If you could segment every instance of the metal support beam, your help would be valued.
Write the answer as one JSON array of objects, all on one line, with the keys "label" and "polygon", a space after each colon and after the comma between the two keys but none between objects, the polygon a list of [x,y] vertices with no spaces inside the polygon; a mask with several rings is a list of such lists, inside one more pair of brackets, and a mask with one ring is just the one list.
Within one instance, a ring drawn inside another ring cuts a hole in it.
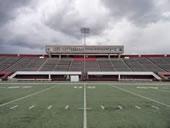
[{"label": "metal support beam", "polygon": [[51,74],[49,74],[49,81],[51,81]]},{"label": "metal support beam", "polygon": [[122,80],[121,79],[121,75],[119,73],[118,75],[118,81]]}]

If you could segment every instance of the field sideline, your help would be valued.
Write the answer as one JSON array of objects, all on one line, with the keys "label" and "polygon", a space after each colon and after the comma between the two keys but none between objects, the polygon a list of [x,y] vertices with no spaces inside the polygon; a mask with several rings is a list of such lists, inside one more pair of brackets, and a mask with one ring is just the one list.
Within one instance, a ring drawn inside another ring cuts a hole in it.
[{"label": "field sideline", "polygon": [[111,82],[101,83],[50,83],[46,82],[40,83],[20,82],[12,83],[0,82],[0,127],[3,128],[61,128],[170,128],[170,83],[154,82],[117,82],[109,83]]}]

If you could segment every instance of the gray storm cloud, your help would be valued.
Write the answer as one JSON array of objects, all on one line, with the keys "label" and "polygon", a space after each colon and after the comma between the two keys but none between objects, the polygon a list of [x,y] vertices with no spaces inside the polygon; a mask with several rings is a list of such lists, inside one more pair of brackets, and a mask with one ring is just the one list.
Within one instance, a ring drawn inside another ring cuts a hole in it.
[{"label": "gray storm cloud", "polygon": [[170,50],[168,47],[170,47],[170,40],[168,35],[170,28],[170,5],[169,0],[92,0],[39,0],[0,0],[0,53],[44,53],[44,46],[47,44],[82,44],[80,29],[82,27],[90,27],[91,32],[88,38],[88,44],[110,44],[114,45],[121,44],[125,45],[127,54],[135,53],[139,54],[152,53],[168,53]]},{"label": "gray storm cloud", "polygon": [[10,20],[14,19],[16,17],[14,13],[13,12],[14,10],[18,8],[26,5],[30,3],[32,1],[28,0],[14,0],[16,1],[12,0],[0,0],[0,25],[4,24]]},{"label": "gray storm cloud", "polygon": [[109,8],[110,12],[110,13],[113,17],[121,19],[122,18],[126,18],[132,22],[138,25],[146,25],[146,24],[151,22],[155,22],[159,20],[161,16],[159,9],[158,7],[157,9],[156,1],[154,0],[102,0],[105,6]]}]

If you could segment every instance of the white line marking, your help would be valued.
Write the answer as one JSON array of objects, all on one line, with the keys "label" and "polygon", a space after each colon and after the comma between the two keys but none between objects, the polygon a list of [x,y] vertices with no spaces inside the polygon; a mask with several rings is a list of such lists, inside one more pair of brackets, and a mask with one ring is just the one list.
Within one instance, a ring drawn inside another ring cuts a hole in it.
[{"label": "white line marking", "polygon": [[74,86],[74,88],[77,88],[77,86]]},{"label": "white line marking", "polygon": [[88,89],[95,89],[97,87],[95,86],[87,86]]},{"label": "white line marking", "polygon": [[142,89],[156,89],[157,91],[158,87],[146,87],[140,86],[135,88]]},{"label": "white line marking", "polygon": [[77,109],[82,109],[82,110],[86,109],[87,110],[91,110],[93,108],[79,108]]},{"label": "white line marking", "polygon": [[1,104],[0,103],[0,107],[7,105],[14,102],[22,100],[27,98],[41,93],[49,90],[56,87],[57,86],[52,86],[54,87],[50,87],[43,90],[38,91],[28,95],[14,100]]},{"label": "white line marking", "polygon": [[161,109],[159,107],[152,105],[152,108],[154,108],[158,110]]},{"label": "white line marking", "polygon": [[34,108],[36,106],[34,105],[30,106],[28,109],[30,110]]},{"label": "white line marking", "polygon": [[83,116],[84,114],[83,119],[83,128],[87,128],[87,100],[86,95],[87,97],[86,92],[86,84],[84,82],[84,112]]},{"label": "white line marking", "polygon": [[118,108],[122,110],[123,110],[123,107],[119,105]]},{"label": "white line marking", "polygon": [[102,105],[101,106],[101,107],[104,111],[105,107]]},{"label": "white line marking", "polygon": [[14,109],[18,107],[18,105],[16,105],[12,107],[9,109]]},{"label": "white line marking", "polygon": [[66,111],[69,107],[69,105],[66,105],[65,107]]},{"label": "white line marking", "polygon": [[134,106],[138,109],[140,109],[142,108],[136,105]]},{"label": "white line marking", "polygon": [[51,105],[46,109],[51,109],[52,107],[52,105]]},{"label": "white line marking", "polygon": [[82,88],[82,86],[81,86],[78,88]]},{"label": "white line marking", "polygon": [[12,86],[8,87],[8,89],[16,89],[21,87],[19,86]]},{"label": "white line marking", "polygon": [[111,86],[120,90],[128,93],[139,97],[153,102],[160,104],[167,107],[170,107],[170,105],[164,103],[150,98],[144,96],[131,91],[115,86]]}]

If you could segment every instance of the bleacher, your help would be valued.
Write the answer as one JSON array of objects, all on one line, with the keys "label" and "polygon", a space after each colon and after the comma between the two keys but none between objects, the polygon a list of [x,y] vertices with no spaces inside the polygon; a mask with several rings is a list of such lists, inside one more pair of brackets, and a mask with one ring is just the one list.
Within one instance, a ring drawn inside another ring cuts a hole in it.
[{"label": "bleacher", "polygon": [[6,57],[2,56],[1,58],[0,56],[0,71],[4,71],[9,67],[15,63],[21,58],[19,57]]},{"label": "bleacher", "polygon": [[156,58],[149,58],[153,63],[159,66],[159,67],[165,71],[166,71],[170,72],[170,58],[169,57],[165,57],[161,58],[160,57]]},{"label": "bleacher", "polygon": [[113,70],[116,71],[131,71],[131,70],[128,66],[123,60],[124,59],[118,59],[114,58],[116,59],[111,59],[111,62],[113,66]]},{"label": "bleacher", "polygon": [[144,71],[144,69],[141,64],[138,63],[135,58],[130,58],[132,59],[124,59],[124,61],[128,66],[131,70],[132,71]]},{"label": "bleacher", "polygon": [[43,64],[46,59],[42,58],[30,57],[21,57],[23,58],[19,58],[21,59],[16,62],[17,63],[13,63],[13,65],[12,65],[5,70],[11,72],[18,71],[37,71],[42,64]]},{"label": "bleacher", "polygon": [[49,58],[45,61],[47,62],[44,62],[44,63],[40,69],[38,70],[43,71],[54,71],[59,61],[59,59],[55,58]]},{"label": "bleacher", "polygon": [[83,68],[84,70],[84,65],[85,65],[83,60],[72,60],[71,66],[70,67],[70,71],[84,71]]},{"label": "bleacher", "polygon": [[109,59],[98,59],[98,61],[101,71],[113,71],[113,67]]},{"label": "bleacher", "polygon": [[100,66],[98,62],[99,61],[93,60],[86,60],[85,62],[86,72],[91,71],[102,71],[100,70]]},{"label": "bleacher", "polygon": [[7,71],[11,72],[18,71],[80,71],[84,72],[84,67],[86,72],[91,71],[144,71],[161,72],[170,71],[170,57],[155,57],[143,58],[145,57],[131,58],[126,59],[124,58],[113,58],[109,59],[105,58],[100,58],[94,59],[96,58],[90,59],[81,59],[61,58],[63,59],[55,58],[48,58],[28,57],[15,57],[1,56],[0,59],[0,71]]},{"label": "bleacher", "polygon": [[71,63],[71,59],[63,59],[59,60],[59,62],[56,66],[54,70],[55,71],[69,71],[69,68]]},{"label": "bleacher", "polygon": [[132,71],[146,71],[159,72],[164,70],[160,68],[159,65],[153,63],[147,58],[131,58],[129,59],[124,59],[124,61],[129,67]]}]

